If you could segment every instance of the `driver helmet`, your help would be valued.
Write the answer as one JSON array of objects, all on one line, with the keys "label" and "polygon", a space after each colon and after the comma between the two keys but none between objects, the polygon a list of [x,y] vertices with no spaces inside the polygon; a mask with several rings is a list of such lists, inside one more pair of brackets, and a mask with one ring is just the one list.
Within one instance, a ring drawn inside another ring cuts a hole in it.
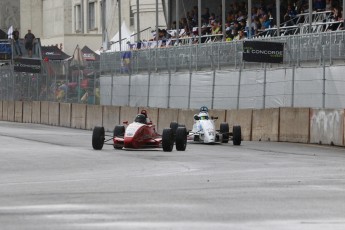
[{"label": "driver helmet", "polygon": [[208,113],[206,112],[203,112],[199,113],[199,116],[200,120],[208,120],[209,118]]},{"label": "driver helmet", "polygon": [[135,122],[142,123],[142,124],[146,124],[146,118],[144,114],[138,114],[135,119]]},{"label": "driver helmet", "polygon": [[200,108],[200,112],[203,112],[208,113],[208,108],[206,106],[203,106]]}]

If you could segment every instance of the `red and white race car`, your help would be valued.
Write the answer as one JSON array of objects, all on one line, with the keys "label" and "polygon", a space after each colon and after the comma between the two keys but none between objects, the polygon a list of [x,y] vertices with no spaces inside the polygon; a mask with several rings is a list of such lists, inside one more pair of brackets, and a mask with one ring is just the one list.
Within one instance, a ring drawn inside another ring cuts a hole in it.
[{"label": "red and white race car", "polygon": [[[163,151],[170,152],[173,148],[175,142],[176,144],[176,151],[183,151],[186,149],[187,141],[187,135],[188,133],[185,127],[168,128],[164,129],[162,135],[157,133],[155,127],[152,123],[147,117],[147,113],[146,110],[142,110],[141,113],[136,116],[134,122],[128,125],[128,121],[123,122],[125,125],[116,125],[112,136],[105,135],[105,131],[104,127],[100,127],[98,126],[94,128],[92,138],[92,145],[95,150],[101,150],[104,144],[110,141],[114,142],[111,144],[116,149],[130,149],[153,148],[163,148]],[[110,137],[107,140],[106,137]]]}]

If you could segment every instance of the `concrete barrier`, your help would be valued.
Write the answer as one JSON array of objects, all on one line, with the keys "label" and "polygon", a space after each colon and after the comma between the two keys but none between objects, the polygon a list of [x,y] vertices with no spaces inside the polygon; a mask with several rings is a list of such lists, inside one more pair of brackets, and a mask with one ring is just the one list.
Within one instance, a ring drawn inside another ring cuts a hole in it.
[{"label": "concrete barrier", "polygon": [[60,110],[60,103],[56,102],[49,102],[49,106],[48,119],[48,124],[51,125],[55,126],[59,126]]},{"label": "concrete barrier", "polygon": [[32,102],[32,123],[41,123],[41,102],[39,101],[36,101]]},{"label": "concrete barrier", "polygon": [[72,104],[71,121],[71,126],[72,128],[76,128],[85,129],[86,127],[86,104]]},{"label": "concrete barrier", "polygon": [[60,126],[65,127],[71,127],[71,109],[72,105],[69,103],[60,103],[60,111],[59,122]]},{"label": "concrete barrier", "polygon": [[333,145],[344,146],[344,110],[322,109],[311,109],[310,118],[310,143],[315,143]]},{"label": "concrete barrier", "polygon": [[121,107],[120,110],[120,122],[122,125],[122,122],[127,121],[130,123],[134,121],[135,118],[138,113],[139,112],[137,107]]},{"label": "concrete barrier", "polygon": [[3,120],[3,113],[2,115],[3,111],[3,107],[2,109],[3,105],[3,101],[1,99],[0,102],[0,121]]},{"label": "concrete barrier", "polygon": [[103,107],[100,105],[87,105],[86,125],[86,129],[92,130],[95,126],[102,126],[103,112]]},{"label": "concrete barrier", "polygon": [[186,126],[187,130],[192,130],[194,122],[194,115],[199,113],[199,109],[179,109],[178,112],[178,118],[177,120],[179,124],[182,124]]},{"label": "concrete barrier", "polygon": [[30,101],[24,101],[23,104],[23,123],[31,123],[32,121],[32,102]]},{"label": "concrete barrier", "polygon": [[23,121],[23,101],[15,101],[15,115],[14,120],[15,122],[19,122],[22,123]]},{"label": "concrete barrier", "polygon": [[279,131],[279,109],[263,109],[259,110],[253,110],[252,127],[252,140],[255,141],[278,141]]},{"label": "concrete barrier", "polygon": [[309,120],[310,116],[310,108],[280,108],[280,121],[279,128],[280,126],[279,137],[279,141],[284,142],[290,142],[309,143],[309,129],[310,124]]},{"label": "concrete barrier", "polygon": [[43,124],[44,124],[48,125],[49,123],[49,103],[51,102],[45,101],[41,101],[41,119],[40,123]]},{"label": "concrete barrier", "polygon": [[240,110],[227,110],[226,113],[226,122],[229,123],[230,129],[231,132],[234,125],[240,125],[241,129],[242,137],[244,141],[250,141],[252,138],[252,120],[253,110],[251,109],[242,109]]},{"label": "concrete barrier", "polygon": [[15,121],[15,101],[8,101],[7,105],[8,107],[7,116],[7,120],[13,122]]},{"label": "concrete barrier", "polygon": [[154,108],[140,107],[139,110],[140,113],[142,109],[143,110],[146,110],[149,118],[151,120],[152,124],[156,126],[156,130],[158,130],[158,112],[159,112],[158,108]]},{"label": "concrete barrier", "polygon": [[178,120],[178,109],[163,109],[159,108],[158,113],[158,119],[157,130],[161,135],[164,128],[169,128],[170,126],[170,122],[175,121],[177,122]]},{"label": "concrete barrier", "polygon": [[120,124],[120,107],[116,106],[103,106],[103,119],[102,117],[103,122],[103,126],[107,132],[108,131],[113,132],[113,130],[115,126]]}]

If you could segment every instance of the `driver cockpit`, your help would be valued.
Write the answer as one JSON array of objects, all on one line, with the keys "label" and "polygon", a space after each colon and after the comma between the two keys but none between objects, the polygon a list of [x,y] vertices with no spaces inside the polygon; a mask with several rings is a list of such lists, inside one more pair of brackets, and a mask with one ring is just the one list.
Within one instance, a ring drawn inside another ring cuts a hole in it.
[{"label": "driver cockpit", "polygon": [[135,118],[135,120],[134,121],[138,123],[146,124],[146,118],[144,114],[138,114]]}]

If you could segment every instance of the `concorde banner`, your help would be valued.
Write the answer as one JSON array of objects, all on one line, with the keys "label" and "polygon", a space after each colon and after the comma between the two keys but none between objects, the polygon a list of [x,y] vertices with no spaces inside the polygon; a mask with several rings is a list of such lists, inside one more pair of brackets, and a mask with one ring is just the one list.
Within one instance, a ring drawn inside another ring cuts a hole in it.
[{"label": "concorde banner", "polygon": [[18,59],[14,59],[14,71],[17,72],[38,73],[41,73],[41,60],[39,59],[20,58],[18,58]]},{"label": "concorde banner", "polygon": [[284,45],[284,43],[278,42],[274,42],[252,41],[244,41],[243,44],[243,60],[249,62],[254,62],[275,63],[283,63]]}]

